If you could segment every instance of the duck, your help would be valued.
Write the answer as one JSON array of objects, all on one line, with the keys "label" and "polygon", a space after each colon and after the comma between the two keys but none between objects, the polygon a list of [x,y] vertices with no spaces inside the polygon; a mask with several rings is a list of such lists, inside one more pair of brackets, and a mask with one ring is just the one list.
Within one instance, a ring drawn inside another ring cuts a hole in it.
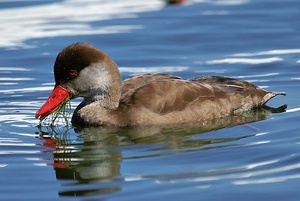
[{"label": "duck", "polygon": [[186,0],[166,0],[166,3],[170,5],[175,4],[180,4],[185,3]]},{"label": "duck", "polygon": [[270,99],[278,95],[287,95],[283,92],[270,92],[246,81],[222,76],[203,76],[194,78],[186,79],[173,75],[160,73],[154,74],[144,74],[135,76],[122,80],[120,72],[117,65],[109,55],[93,46],[87,43],[77,42],[65,48],[58,54],[54,64],[54,70],[55,86],[48,99],[44,104],[36,113],[35,117],[41,120],[57,109],[68,97],[72,99],[79,97],[84,98],[74,111],[71,121],[73,125],[86,126],[102,126],[127,127],[157,125],[178,124],[206,121],[225,117],[229,115],[236,115],[248,110],[265,105]]}]

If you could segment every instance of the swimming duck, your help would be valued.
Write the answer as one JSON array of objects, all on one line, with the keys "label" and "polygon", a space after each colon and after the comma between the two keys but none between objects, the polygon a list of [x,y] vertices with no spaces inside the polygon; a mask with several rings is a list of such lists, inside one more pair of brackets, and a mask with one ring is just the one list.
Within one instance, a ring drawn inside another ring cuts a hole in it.
[{"label": "swimming duck", "polygon": [[174,124],[196,122],[225,117],[232,114],[237,114],[263,105],[269,100],[277,95],[285,95],[285,92],[269,92],[245,81],[219,76],[206,76],[194,78],[186,80],[176,76],[165,74],[145,74],[126,79],[122,81],[120,73],[117,66],[108,54],[86,43],[75,43],[63,49],[57,56],[54,66],[55,87],[46,103],[36,112],[36,117],[43,119],[56,109],[67,97],[75,98],[78,97],[84,97],[83,101],[77,106],[72,117],[72,124],[79,125],[91,125],[114,126],[120,127],[133,126]]},{"label": "swimming duck", "polygon": [[185,2],[187,0],[165,0],[167,4],[171,4],[169,5],[174,4],[181,4]]}]

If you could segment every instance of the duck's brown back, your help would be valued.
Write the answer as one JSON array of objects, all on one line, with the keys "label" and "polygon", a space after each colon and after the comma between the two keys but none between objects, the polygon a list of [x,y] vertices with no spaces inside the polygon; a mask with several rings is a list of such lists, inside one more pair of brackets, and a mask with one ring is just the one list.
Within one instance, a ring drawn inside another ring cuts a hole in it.
[{"label": "duck's brown back", "polygon": [[270,92],[266,91],[248,82],[229,78],[214,76],[194,78],[189,80],[185,80],[175,76],[160,74],[151,75],[147,74],[125,80],[122,87],[122,95],[120,103],[121,107],[126,108],[129,114],[127,115],[131,122],[140,121],[136,124],[151,124],[170,123],[189,122],[223,117],[233,113],[241,112],[262,105],[269,99],[275,95]]}]

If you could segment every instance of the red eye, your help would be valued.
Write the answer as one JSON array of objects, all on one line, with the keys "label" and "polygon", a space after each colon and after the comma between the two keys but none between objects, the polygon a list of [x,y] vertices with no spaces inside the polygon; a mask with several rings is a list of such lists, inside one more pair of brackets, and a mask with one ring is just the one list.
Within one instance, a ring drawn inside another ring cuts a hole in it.
[{"label": "red eye", "polygon": [[69,75],[72,77],[76,77],[77,75],[77,71],[75,70],[70,70]]}]

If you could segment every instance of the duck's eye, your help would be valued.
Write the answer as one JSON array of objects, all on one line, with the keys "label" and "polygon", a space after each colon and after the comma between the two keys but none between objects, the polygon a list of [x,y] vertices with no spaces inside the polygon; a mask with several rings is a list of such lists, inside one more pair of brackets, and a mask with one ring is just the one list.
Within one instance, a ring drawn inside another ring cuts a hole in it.
[{"label": "duck's eye", "polygon": [[77,76],[78,74],[76,70],[70,70],[69,74],[71,78],[72,76],[72,78]]}]

